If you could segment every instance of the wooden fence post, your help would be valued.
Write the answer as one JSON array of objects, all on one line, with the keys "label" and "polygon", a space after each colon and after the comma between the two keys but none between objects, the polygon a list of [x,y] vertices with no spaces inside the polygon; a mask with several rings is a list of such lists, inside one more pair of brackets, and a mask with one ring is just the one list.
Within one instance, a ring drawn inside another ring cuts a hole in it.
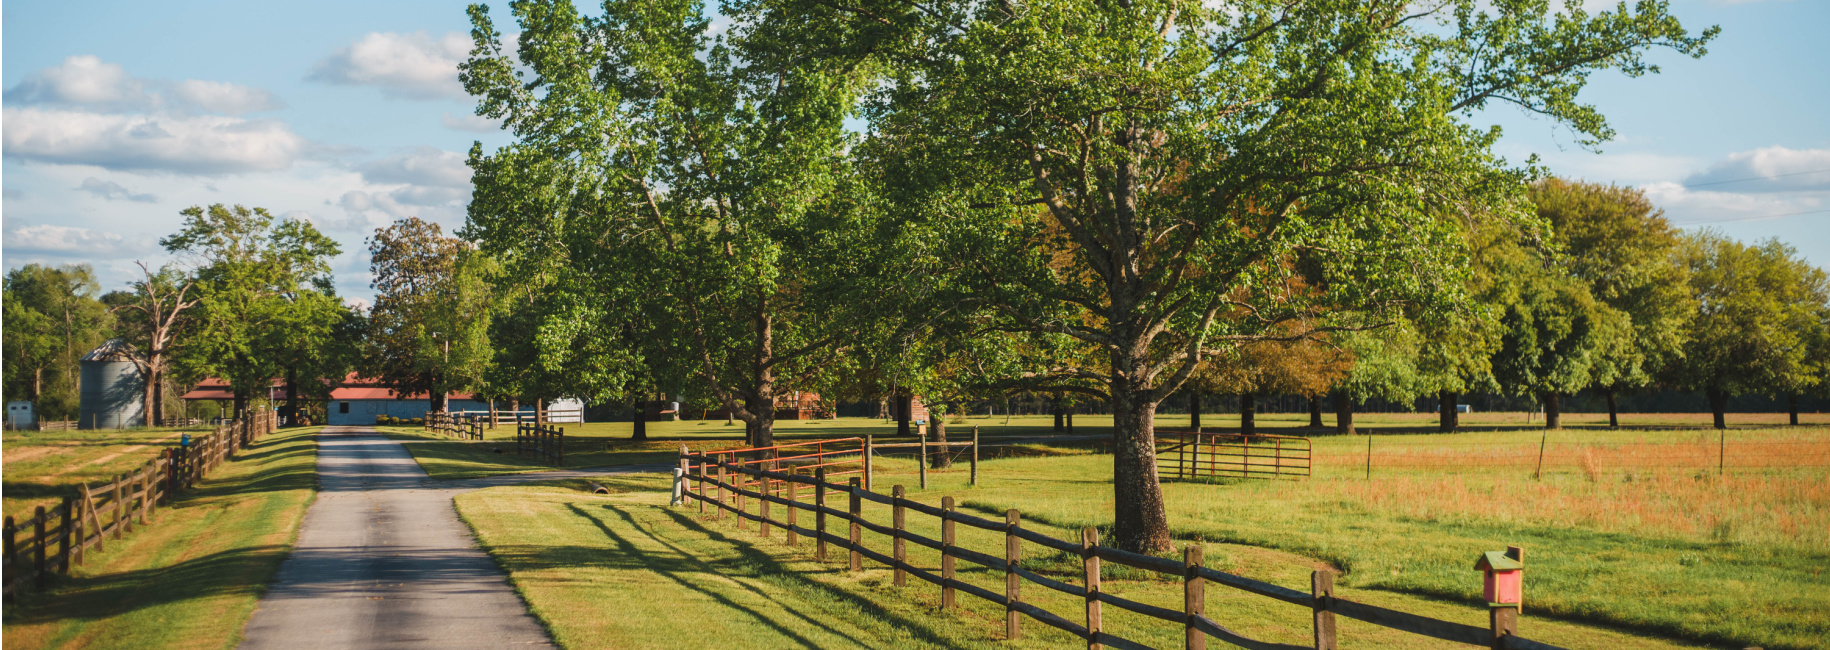
[{"label": "wooden fence post", "polygon": [[[727,482],[727,467],[721,463],[718,468],[718,478],[719,484],[716,489],[718,504],[719,507],[713,510],[713,519],[721,519],[724,511],[728,506],[727,498],[725,490],[725,486]],[[719,454],[718,458],[724,457]],[[719,462],[724,463],[721,459]]]},{"label": "wooden fence post", "polygon": [[71,530],[73,541],[73,547],[70,554],[70,560],[77,565],[83,564],[86,539],[85,526],[85,500],[78,498],[73,498],[74,504],[74,521]]},{"label": "wooden fence post", "polygon": [[124,475],[117,474],[112,485],[114,502],[113,509],[114,539],[121,540],[129,524],[125,517],[125,501],[123,497]]},{"label": "wooden fence post", "polygon": [[747,513],[747,508],[746,499],[742,490],[747,484],[744,478],[745,474],[738,472],[732,477],[736,482],[735,499],[737,502],[737,510],[736,525],[739,531],[745,529],[745,518],[743,515]]},{"label": "wooden fence post", "polygon": [[765,476],[758,476],[759,487],[759,506],[761,520],[759,524],[760,535],[765,538],[769,537],[770,517],[770,502],[767,497],[773,496],[773,488],[772,479]]},{"label": "wooden fence post", "polygon": [[1203,547],[1198,544],[1190,544],[1184,548],[1184,564],[1185,568],[1184,583],[1185,607],[1185,649],[1190,650],[1206,650],[1206,634],[1195,626],[1196,617],[1204,617],[1205,613],[1204,578],[1199,574],[1203,564]]},{"label": "wooden fence post", "polygon": [[61,518],[59,551],[60,563],[59,572],[66,575],[69,573],[72,559],[72,537],[73,525],[76,520],[74,511],[75,507],[75,500],[71,497],[65,496],[60,507]]},{"label": "wooden fence post", "polygon": [[37,588],[42,589],[47,586],[49,577],[46,552],[47,543],[46,526],[47,514],[45,508],[41,505],[35,507],[34,526],[34,558],[35,584]]},{"label": "wooden fence post", "polygon": [[849,537],[852,547],[849,560],[849,569],[854,572],[862,570],[862,556],[858,549],[862,546],[861,527],[857,520],[861,515],[861,479],[857,477],[852,477],[849,482],[850,491],[849,512],[852,519],[849,529]]},{"label": "wooden fence post", "polygon": [[696,482],[697,488],[699,511],[702,517],[705,515],[707,508],[706,500],[707,494],[706,479],[708,475],[707,463],[708,457],[704,452],[698,453],[699,480]]},{"label": "wooden fence post", "polygon": [[902,534],[905,529],[905,509],[903,502],[906,493],[903,485],[893,485],[892,490],[892,540],[893,559],[897,562],[893,569],[893,585],[897,587],[906,587],[906,572],[902,565],[906,562],[906,542]]},{"label": "wooden fence post", "polygon": [[978,473],[979,449],[979,426],[974,426],[972,432],[972,439],[970,469],[970,485],[976,486]]},{"label": "wooden fence post", "polygon": [[797,521],[797,483],[791,480],[786,482],[786,497],[788,504],[786,515],[786,529],[787,544],[791,546],[798,544],[799,537],[795,528]]},{"label": "wooden fence post", "polygon": [[1517,627],[1518,609],[1510,606],[1496,606],[1490,608],[1490,619],[1491,647],[1495,650],[1505,650],[1505,637],[1511,635],[1517,635]]},{"label": "wooden fence post", "polygon": [[826,521],[825,505],[826,479],[824,467],[815,467],[815,474],[816,482],[814,500],[816,508],[816,560],[823,563],[827,560]]},{"label": "wooden fence post", "polygon": [[1006,511],[1006,530],[1005,549],[1006,571],[1006,630],[1007,640],[1016,640],[1021,638],[1020,620],[1021,614],[1016,607],[1020,600],[1020,592],[1021,578],[1015,571],[1020,561],[1021,540],[1014,532],[1020,528],[1020,512],[1014,508]]},{"label": "wooden fence post", "polygon": [[1334,572],[1326,570],[1312,571],[1312,583],[1314,646],[1316,650],[1337,650],[1338,646],[1337,641],[1335,615],[1330,609],[1334,591]]},{"label": "wooden fence post", "polygon": [[1103,629],[1102,613],[1099,598],[1101,591],[1101,562],[1094,549],[1098,546],[1098,530],[1093,527],[1084,527],[1082,531],[1082,548],[1084,573],[1086,589],[1085,604],[1086,627],[1088,632],[1087,643],[1089,650],[1100,650],[1104,645],[1098,641]]},{"label": "wooden fence post", "polygon": [[20,563],[17,551],[17,527],[13,516],[5,516],[3,530],[0,530],[0,534],[3,534],[4,552],[7,570],[4,575],[0,575],[0,582],[10,583],[20,567]]},{"label": "wooden fence post", "polygon": [[925,431],[920,434],[919,443],[918,469],[919,475],[919,489],[926,490],[928,486],[927,479],[927,467],[930,460],[927,436]]},{"label": "wooden fence post", "polygon": [[555,439],[555,444],[557,451],[557,467],[565,467],[564,427],[560,427],[557,432]]},{"label": "wooden fence post", "polygon": [[863,477],[863,488],[869,491],[872,487],[873,468],[872,461],[874,455],[873,450],[873,441],[872,436],[865,436],[864,443],[862,449]]},{"label": "wooden fence post", "polygon": [[955,607],[955,589],[951,583],[955,577],[955,559],[952,554],[955,544],[955,522],[951,517],[955,511],[955,501],[953,496],[943,497],[941,506],[943,511],[941,542],[941,566],[943,582],[941,596],[941,605],[943,609]]}]

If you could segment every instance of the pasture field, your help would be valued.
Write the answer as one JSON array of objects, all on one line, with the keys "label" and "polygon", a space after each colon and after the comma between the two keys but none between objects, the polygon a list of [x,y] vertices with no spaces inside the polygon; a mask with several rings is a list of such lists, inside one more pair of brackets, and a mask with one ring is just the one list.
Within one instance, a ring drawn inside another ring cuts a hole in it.
[{"label": "pasture field", "polygon": [[90,551],[85,564],[56,579],[45,593],[27,589],[5,608],[4,648],[233,648],[266,585],[296,540],[298,527],[316,492],[316,427],[280,430],[259,440],[169,506],[160,508],[154,521],[119,540],[107,540],[106,551]]},{"label": "pasture field", "polygon": [[[1516,544],[1527,548],[1525,636],[1570,647],[1662,647],[1691,644],[1721,647],[1814,648],[1830,637],[1830,468],[1830,428],[1741,426],[1724,433],[1695,429],[1610,430],[1573,428],[1553,432],[1497,425],[1452,435],[1381,432],[1372,436],[1317,436],[1314,477],[1297,481],[1204,480],[1165,483],[1170,522],[1177,544],[1200,543],[1229,570],[1302,590],[1312,567],[1336,567],[1346,597],[1448,620],[1484,625],[1479,574],[1471,569],[1476,554]],[[637,579],[629,563],[654,562],[655,543],[668,548],[670,583],[698,585],[676,596],[718,611],[705,593],[740,582],[703,574],[750,570],[758,588],[838,589],[875,607],[936,606],[932,588],[891,589],[881,569],[853,577],[836,566],[807,568],[807,550],[792,552],[731,525],[663,509],[665,481],[657,478],[623,480],[630,493],[594,498],[566,488],[491,489],[460,498],[460,508],[549,626],[611,634],[596,603],[607,597],[565,571],[570,562],[605,572],[606,584]],[[908,457],[879,459],[877,490],[901,483],[923,503],[954,495],[964,508],[994,515],[1017,507],[1030,525],[1064,538],[1081,526],[1108,527],[1112,510],[1111,457],[1078,443],[1031,446],[1023,457],[985,460],[977,488],[967,487],[965,467],[930,472],[930,490],[916,491],[915,465]],[[1279,603],[1209,588],[1224,625],[1268,640],[1301,643],[1307,633],[1306,614]],[[1429,647],[1426,639],[1393,637],[1379,628],[1342,621],[1345,647]],[[1112,588],[1165,607],[1178,603],[1178,587],[1119,573]],[[1108,626],[1151,644],[1175,646],[1176,629],[1161,630],[1107,607]],[[976,646],[1001,635],[1000,610],[969,603],[960,618],[978,626]],[[1071,557],[1042,557],[1035,566],[1076,574],[1079,562]],[[970,540],[962,526],[962,543],[995,553],[1001,540]],[[911,531],[932,536],[935,523],[911,516]],[[1001,573],[977,575],[989,587],[1001,586]],[[1077,613],[1065,596],[1050,611]],[[866,544],[886,549],[888,540],[866,533]],[[1367,440],[1373,443],[1371,479],[1365,470]],[[1040,624],[1030,624],[1040,641],[1052,639]],[[1540,446],[1545,456],[1542,474],[1534,478]]]},{"label": "pasture field", "polygon": [[201,434],[211,431],[211,426],[183,428],[146,428],[110,430],[6,431],[0,437],[0,465],[4,472],[4,515],[22,519],[32,516],[35,506],[50,507],[72,493],[77,484],[106,482],[116,475],[141,465],[164,448],[175,446],[183,433]]}]

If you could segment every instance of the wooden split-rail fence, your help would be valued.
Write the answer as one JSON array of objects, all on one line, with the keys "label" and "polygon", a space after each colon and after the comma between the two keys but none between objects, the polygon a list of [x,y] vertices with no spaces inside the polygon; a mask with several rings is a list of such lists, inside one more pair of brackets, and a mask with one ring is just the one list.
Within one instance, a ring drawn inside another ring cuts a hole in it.
[{"label": "wooden split-rail fence", "polygon": [[1211,477],[1269,479],[1300,479],[1310,477],[1312,469],[1312,450],[1310,440],[1304,437],[1261,434],[1213,433],[1158,431],[1157,470],[1159,478],[1185,480]]},{"label": "wooden split-rail fence", "polygon": [[564,428],[527,423],[517,424],[515,442],[517,456],[531,455],[543,462],[560,467],[564,467]]},{"label": "wooden split-rail fence", "polygon": [[484,418],[470,413],[463,412],[455,413],[434,411],[426,414],[424,427],[426,432],[431,433],[435,432],[462,440],[483,440]]},{"label": "wooden split-rail fence", "polygon": [[[771,528],[782,531],[789,546],[812,537],[816,560],[827,561],[829,545],[849,552],[849,570],[862,571],[865,558],[893,569],[893,585],[904,588],[909,575],[939,587],[943,609],[955,607],[959,592],[1004,606],[1006,638],[1021,639],[1024,617],[1082,638],[1089,648],[1146,648],[1150,646],[1106,632],[1103,614],[1106,605],[1184,627],[1184,648],[1204,650],[1209,637],[1253,650],[1337,649],[1337,615],[1427,637],[1497,649],[1558,650],[1554,647],[1517,636],[1516,608],[1492,607],[1487,628],[1455,623],[1351,601],[1335,596],[1333,571],[1314,571],[1308,593],[1205,567],[1201,545],[1186,546],[1180,562],[1099,545],[1097,529],[1084,528],[1078,540],[1062,540],[1023,528],[1020,511],[1011,508],[1000,521],[959,513],[952,497],[944,497],[939,508],[910,500],[902,486],[893,486],[890,496],[870,491],[858,475],[845,486],[828,481],[836,474],[864,472],[838,463],[812,463],[783,471],[764,467],[760,462],[725,460],[751,450],[718,453],[692,452],[682,447],[675,491],[678,502],[697,501],[700,515],[720,520],[726,513],[735,515],[739,530],[754,521],[761,536],[769,537]],[[1299,645],[1253,640],[1229,629],[1205,615],[1207,583],[1289,603],[1312,611],[1313,644]],[[1157,606],[1109,594],[1101,588],[1101,562],[1109,562],[1179,578],[1185,590],[1181,609]],[[1054,579],[1022,567],[1024,543],[1080,556],[1085,571],[1080,584]],[[1024,600],[1023,585],[1029,583],[1085,600],[1081,623]],[[1004,534],[1002,554],[985,553],[958,545],[956,525]],[[957,579],[956,560],[964,560],[1005,575],[1003,593]],[[906,526],[909,511],[939,519],[941,534],[938,540],[911,533]],[[909,544],[940,552],[939,575],[908,561]],[[862,513],[866,501],[891,508],[891,526],[871,522]],[[862,534],[865,529],[891,538],[889,552],[866,547]],[[827,505],[829,494],[843,495],[847,503],[844,511]],[[843,522],[844,535],[829,533],[829,520]],[[801,526],[799,511],[812,514],[812,527]],[[771,515],[771,504],[785,508],[780,520]],[[801,489],[811,492],[811,501],[799,498]],[[756,513],[750,511],[749,500],[757,501]]]},{"label": "wooden split-rail fence", "polygon": [[4,549],[0,559],[0,593],[10,600],[27,584],[43,589],[54,574],[68,574],[73,566],[83,564],[85,550],[104,551],[107,539],[120,540],[136,526],[154,523],[159,505],[168,504],[173,496],[190,488],[232,457],[233,453],[274,430],[276,414],[263,411],[246,419],[219,425],[213,432],[194,437],[188,447],[166,449],[140,466],[98,486],[85,483],[50,509],[38,505],[33,516],[20,523],[9,515],[4,522]]}]

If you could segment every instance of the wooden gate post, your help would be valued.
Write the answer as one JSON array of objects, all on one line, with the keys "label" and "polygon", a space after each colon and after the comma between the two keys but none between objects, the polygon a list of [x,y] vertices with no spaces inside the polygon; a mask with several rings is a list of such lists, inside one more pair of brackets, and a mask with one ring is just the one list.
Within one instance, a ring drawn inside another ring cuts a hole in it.
[{"label": "wooden gate post", "polygon": [[905,528],[905,508],[903,504],[906,489],[901,485],[895,485],[892,489],[892,545],[893,558],[896,563],[893,567],[893,586],[902,587],[906,586],[907,575],[903,565],[906,561],[906,542],[903,536]]},{"label": "wooden gate post", "polygon": [[852,477],[849,482],[849,513],[852,519],[849,529],[849,539],[852,547],[850,551],[849,564],[850,571],[856,572],[862,569],[862,556],[858,549],[862,547],[861,536],[861,526],[857,521],[861,516],[861,479],[857,477]]},{"label": "wooden gate post", "polygon": [[952,553],[955,546],[955,521],[951,518],[955,511],[955,501],[952,496],[943,497],[941,505],[943,512],[941,542],[942,546],[941,555],[942,582],[941,603],[943,609],[955,607],[955,588],[951,585],[955,577],[955,559]]},{"label": "wooden gate post", "polygon": [[1205,650],[1207,638],[1205,632],[1196,627],[1196,618],[1205,616],[1204,579],[1199,572],[1203,565],[1203,547],[1198,544],[1189,544],[1184,550],[1185,636],[1185,648],[1189,650]]},{"label": "wooden gate post", "polygon": [[34,560],[35,584],[37,588],[42,589],[47,586],[49,577],[47,566],[46,548],[48,544],[46,529],[47,514],[45,508],[41,505],[35,507],[34,526]]},{"label": "wooden gate post", "polygon": [[815,467],[815,477],[816,481],[814,499],[815,506],[816,554],[816,560],[823,563],[827,560],[826,519],[825,507],[826,479],[824,467]]},{"label": "wooden gate post", "polygon": [[1335,615],[1331,610],[1334,588],[1334,572],[1326,570],[1312,571],[1312,581],[1314,646],[1315,650],[1337,650],[1338,646],[1337,641]]},{"label": "wooden gate post", "polygon": [[1086,588],[1085,605],[1086,628],[1088,633],[1087,646],[1090,650],[1100,650],[1104,645],[1098,641],[1103,629],[1102,613],[1099,598],[1101,591],[1101,562],[1094,549],[1098,546],[1098,530],[1093,527],[1086,527],[1081,530],[1084,576]]}]

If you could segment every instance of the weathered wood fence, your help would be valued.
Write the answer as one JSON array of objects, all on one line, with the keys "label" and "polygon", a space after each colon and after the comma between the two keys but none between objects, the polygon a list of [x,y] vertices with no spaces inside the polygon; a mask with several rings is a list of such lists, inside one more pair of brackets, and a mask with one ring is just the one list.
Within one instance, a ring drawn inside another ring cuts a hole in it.
[{"label": "weathered wood fence", "polygon": [[[951,497],[943,497],[940,508],[909,500],[900,484],[888,496],[865,489],[861,477],[852,477],[847,486],[828,482],[827,467],[814,467],[809,477],[796,468],[781,472],[682,448],[677,496],[696,501],[701,515],[719,519],[726,513],[735,514],[740,530],[746,521],[757,522],[760,536],[769,537],[771,528],[782,530],[787,544],[798,545],[802,537],[813,538],[815,558],[825,562],[831,545],[849,552],[849,570],[862,570],[864,558],[892,568],[894,586],[905,587],[910,575],[939,587],[943,609],[954,607],[959,592],[1005,606],[1007,639],[1021,638],[1024,616],[1082,638],[1089,648],[1148,648],[1142,644],[1104,631],[1103,607],[1107,605],[1184,627],[1184,648],[1204,649],[1209,637],[1254,650],[1337,649],[1336,616],[1342,616],[1417,635],[1497,649],[1552,650],[1556,647],[1518,637],[1515,608],[1491,608],[1489,628],[1454,623],[1341,599],[1334,595],[1334,572],[1317,571],[1312,574],[1311,591],[1307,593],[1207,568],[1199,544],[1185,547],[1182,562],[1100,546],[1096,529],[1084,528],[1078,540],[1062,540],[1025,529],[1019,511],[1008,509],[1002,522],[959,513]],[[1313,615],[1313,645],[1296,645],[1253,640],[1231,630],[1205,615],[1205,588],[1209,582],[1309,609]],[[1106,593],[1099,584],[1102,561],[1178,577],[1184,586],[1184,604],[1180,610],[1147,604]],[[1082,557],[1084,579],[1079,585],[1041,575],[1020,566],[1025,542]],[[1085,600],[1083,623],[1023,600],[1025,582]],[[1001,556],[957,545],[956,524],[1004,535]],[[1005,573],[1003,594],[956,578],[956,559]],[[941,538],[936,540],[907,531],[907,512],[939,518]],[[908,544],[940,552],[939,575],[908,562]],[[862,516],[865,501],[890,507],[892,525],[882,526]],[[862,535],[865,529],[892,538],[888,553],[865,546]],[[845,511],[827,505],[829,492],[847,497]],[[828,533],[828,519],[845,522],[846,535]],[[812,513],[812,528],[799,525],[798,511]],[[771,504],[786,508],[782,520],[771,517]],[[799,499],[800,488],[811,490],[811,502]],[[758,513],[749,512],[748,500],[756,500]]]},{"label": "weathered wood fence", "polygon": [[1311,440],[1303,437],[1259,434],[1179,432],[1158,431],[1157,469],[1159,477],[1167,479],[1193,479],[1207,477],[1282,479],[1298,479],[1310,477],[1312,468]]},{"label": "weathered wood fence", "polygon": [[560,467],[564,467],[564,429],[543,425],[520,423],[516,429],[516,451],[519,456],[531,455],[544,462]]},{"label": "weathered wood fence", "polygon": [[277,418],[273,412],[260,412],[243,421],[232,421],[193,439],[188,447],[165,449],[144,464],[101,485],[83,484],[53,508],[37,507],[34,516],[21,523],[8,516],[4,522],[4,552],[0,559],[0,592],[9,600],[28,583],[42,590],[54,574],[68,574],[72,566],[83,564],[85,550],[104,551],[107,539],[120,540],[136,526],[154,523],[158,506],[191,487],[232,457],[233,453],[274,430]]},{"label": "weathered wood fence", "polygon": [[446,412],[431,412],[426,415],[424,427],[427,433],[437,432],[457,439],[468,440],[483,440],[484,418],[467,412],[450,413]]}]

